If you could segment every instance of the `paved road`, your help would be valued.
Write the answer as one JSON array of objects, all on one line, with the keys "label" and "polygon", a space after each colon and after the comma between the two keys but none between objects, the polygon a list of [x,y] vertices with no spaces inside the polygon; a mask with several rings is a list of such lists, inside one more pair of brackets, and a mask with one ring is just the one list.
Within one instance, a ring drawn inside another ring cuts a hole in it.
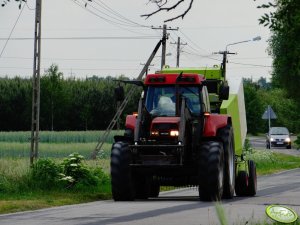
[{"label": "paved road", "polygon": [[[152,225],[156,224],[173,225],[180,225],[184,224],[191,225],[206,225],[219,224],[213,203],[202,202],[198,201],[197,190],[187,188],[161,194],[159,198],[144,201],[126,202],[101,201],[85,204],[59,207],[29,212],[1,215],[0,220],[0,225],[77,225],[106,225],[111,224],[134,225]],[[232,200],[223,201],[223,205],[230,223],[228,224],[244,224],[249,220],[255,221],[262,220],[266,218],[264,211],[266,206],[270,204],[281,204],[290,206],[300,215],[300,169],[289,171],[269,176],[260,177],[258,180],[258,192],[256,197],[247,198],[241,197],[236,197]]]},{"label": "paved road", "polygon": [[[257,136],[252,136],[254,137],[249,137],[249,140],[251,144],[254,148],[261,149],[266,149],[266,141],[265,137]],[[297,155],[300,156],[300,150],[297,150],[295,145],[292,144],[292,149],[287,149],[284,147],[272,147],[272,151],[281,153],[293,155]],[[294,135],[292,138],[292,140],[293,142],[296,138]]]}]

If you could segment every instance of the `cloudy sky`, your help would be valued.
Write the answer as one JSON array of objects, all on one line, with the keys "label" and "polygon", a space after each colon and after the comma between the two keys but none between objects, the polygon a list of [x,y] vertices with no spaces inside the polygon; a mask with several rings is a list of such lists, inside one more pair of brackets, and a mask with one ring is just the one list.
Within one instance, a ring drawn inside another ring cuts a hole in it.
[{"label": "cloudy sky", "polygon": [[[162,30],[151,30],[151,26],[162,26],[164,20],[184,11],[186,4],[173,13],[160,13],[146,20],[139,15],[156,10],[155,5],[147,4],[149,0],[94,0],[85,7],[86,0],[42,0],[42,52],[41,69],[42,73],[53,63],[57,64],[66,77],[86,78],[93,75],[104,76],[108,75],[116,77],[123,74],[132,78],[137,77],[142,67],[160,38]],[[228,46],[228,50],[239,54],[230,56],[227,76],[232,78],[243,77],[253,78],[255,80],[262,76],[270,78],[272,60],[267,53],[268,40],[270,33],[268,29],[258,25],[258,19],[265,11],[256,8],[258,3],[251,0],[195,0],[193,7],[183,20],[177,20],[166,24],[173,28],[179,27],[179,31],[168,31],[169,37],[167,48],[167,65],[176,66],[176,46],[169,43],[177,41],[178,36],[186,45],[182,46],[180,66],[211,66],[215,64],[220,64],[221,56],[211,54],[214,52],[225,49],[226,45],[237,42],[249,40],[259,35],[263,40]],[[0,60],[0,77],[18,75],[29,78],[32,74],[33,56],[34,15],[35,0],[29,0],[23,10],[19,10],[17,5],[14,1],[0,8],[0,53],[2,52]],[[160,68],[160,50],[153,62],[151,73]],[[11,40],[6,41],[12,31]]]}]

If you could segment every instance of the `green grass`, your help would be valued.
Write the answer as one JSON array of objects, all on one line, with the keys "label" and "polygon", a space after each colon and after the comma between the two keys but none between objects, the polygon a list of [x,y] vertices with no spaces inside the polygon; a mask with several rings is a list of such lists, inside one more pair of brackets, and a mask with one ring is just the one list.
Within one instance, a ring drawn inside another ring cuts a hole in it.
[{"label": "green grass", "polygon": [[101,189],[103,190],[97,190],[77,191],[60,191],[34,192],[30,192],[11,195],[12,194],[6,195],[0,194],[0,214],[16,212],[39,209],[44,208],[49,208],[49,207],[66,205],[84,203],[94,201],[107,199],[111,199],[110,187],[108,184]]},{"label": "green grass", "polygon": [[[40,142],[43,143],[84,143],[97,142],[102,135],[104,134],[104,131],[41,131],[40,134]],[[30,143],[31,132],[29,131],[25,131],[19,132],[0,132],[0,142],[13,142],[26,143]],[[123,131],[117,131],[113,130],[108,137],[107,142],[112,143],[113,141],[113,136],[115,135],[119,135],[123,133]]]},{"label": "green grass", "polygon": [[296,156],[288,155],[286,154],[276,153],[269,150],[254,150],[252,154],[247,156],[249,158],[255,161],[258,175],[263,175],[270,174],[282,171],[291,169],[300,168],[300,157]]},{"label": "green grass", "polygon": [[[16,159],[8,158],[6,159],[0,159],[0,214],[14,212],[37,209],[64,205],[75,204],[94,201],[98,200],[109,199],[111,198],[111,189],[109,181],[93,187],[85,188],[76,188],[72,189],[62,188],[59,189],[55,188],[48,190],[44,190],[34,186],[30,176],[29,160],[22,158]],[[109,160],[100,159],[92,161],[88,160],[84,163],[90,168],[102,168],[107,175],[109,172]],[[56,159],[57,162],[61,162],[61,159]]]},{"label": "green grass", "polygon": [[[103,135],[104,131],[68,131],[62,132],[42,131],[40,133],[39,156],[40,157],[61,158],[65,157],[74,152],[78,152],[86,158],[89,158],[92,152],[95,148],[98,140],[101,135]],[[0,132],[0,157],[3,158],[11,157],[12,158],[18,158],[29,157],[30,151],[30,132]],[[112,131],[109,136],[106,142],[103,146],[103,151],[99,156],[104,159],[109,157],[111,146],[113,142],[113,136],[122,134],[124,131]]]},{"label": "green grass", "polygon": [[[82,155],[86,158],[90,158],[91,153],[95,149],[97,142],[92,142],[88,143],[39,143],[39,157],[46,158],[44,157],[57,158],[61,158],[65,157],[74,152],[77,152]],[[29,158],[30,152],[30,143],[6,142],[0,142],[0,158]],[[103,145],[103,151],[100,155],[101,158],[109,158],[112,143],[108,143],[108,142]]]}]

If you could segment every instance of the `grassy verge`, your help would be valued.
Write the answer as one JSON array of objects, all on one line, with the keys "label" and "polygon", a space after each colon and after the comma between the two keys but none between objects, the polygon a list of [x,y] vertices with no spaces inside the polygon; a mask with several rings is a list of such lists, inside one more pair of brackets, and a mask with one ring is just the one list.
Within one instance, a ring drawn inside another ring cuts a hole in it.
[{"label": "grassy verge", "polygon": [[37,191],[25,193],[4,194],[0,195],[0,214],[33,210],[52,207],[90,202],[100,200],[111,199],[110,187],[109,183],[98,190],[80,191]]},{"label": "grassy verge", "polygon": [[[2,158],[0,161],[0,214],[20,211],[31,210],[64,205],[82,203],[111,198],[111,188],[109,183],[106,183],[99,186],[87,189],[80,188],[82,189],[73,190],[63,189],[59,190],[55,189],[46,191],[37,189],[31,189],[26,186],[28,183],[27,175],[29,171],[29,160],[25,158]],[[300,168],[300,157],[276,153],[269,150],[253,150],[252,154],[248,154],[247,157],[253,159],[257,165],[257,171],[259,175],[264,175],[295,168]],[[109,157],[105,159],[99,159],[94,161],[90,160],[86,160],[85,163],[89,168],[97,168],[101,167],[106,174],[108,174],[110,169],[109,164]],[[172,189],[172,187],[162,187],[160,191],[164,191]],[[7,183],[12,186],[2,186]],[[62,159],[54,159],[58,162]],[[19,185],[19,189],[15,187]]]},{"label": "grassy verge", "polygon": [[300,168],[300,157],[278,153],[273,152],[269,150],[253,150],[253,153],[247,156],[249,158],[254,160],[256,164],[257,170],[258,175],[265,175],[291,169]]},{"label": "grassy verge", "polygon": [[[0,159],[0,214],[30,210],[66,205],[82,203],[111,198],[111,188],[109,179],[104,178],[99,180],[98,184],[90,185],[81,184],[78,186],[70,187],[62,184],[60,185],[50,182],[49,185],[42,185],[45,180],[40,179],[31,175],[31,171],[29,167],[29,160],[25,159],[13,159],[9,158],[7,159]],[[88,160],[83,163],[92,171],[101,168],[105,168],[104,173],[108,174],[109,168],[109,160],[102,160],[90,161]],[[62,162],[59,158],[54,161],[58,164]]]}]

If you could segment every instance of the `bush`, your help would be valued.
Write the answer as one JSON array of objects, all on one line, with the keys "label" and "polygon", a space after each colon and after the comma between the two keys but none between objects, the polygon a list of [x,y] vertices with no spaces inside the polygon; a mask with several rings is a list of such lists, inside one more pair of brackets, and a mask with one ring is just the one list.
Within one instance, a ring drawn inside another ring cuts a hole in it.
[{"label": "bush", "polygon": [[63,169],[62,173],[63,177],[60,180],[67,181],[68,185],[68,187],[72,187],[77,184],[80,184],[84,186],[89,186],[89,185],[93,186],[97,186],[100,180],[93,172],[84,165],[82,161],[84,158],[83,156],[78,154],[79,153],[74,153],[69,155],[69,157],[64,159],[61,165]]},{"label": "bush", "polygon": [[298,150],[299,148],[300,150],[300,133],[297,137],[296,141],[294,142],[296,145]]},{"label": "bush", "polygon": [[59,181],[61,174],[62,169],[53,160],[49,159],[39,159],[33,166],[31,171],[32,179],[31,181],[33,185],[34,186],[39,189],[50,189],[59,186],[60,182]]}]

